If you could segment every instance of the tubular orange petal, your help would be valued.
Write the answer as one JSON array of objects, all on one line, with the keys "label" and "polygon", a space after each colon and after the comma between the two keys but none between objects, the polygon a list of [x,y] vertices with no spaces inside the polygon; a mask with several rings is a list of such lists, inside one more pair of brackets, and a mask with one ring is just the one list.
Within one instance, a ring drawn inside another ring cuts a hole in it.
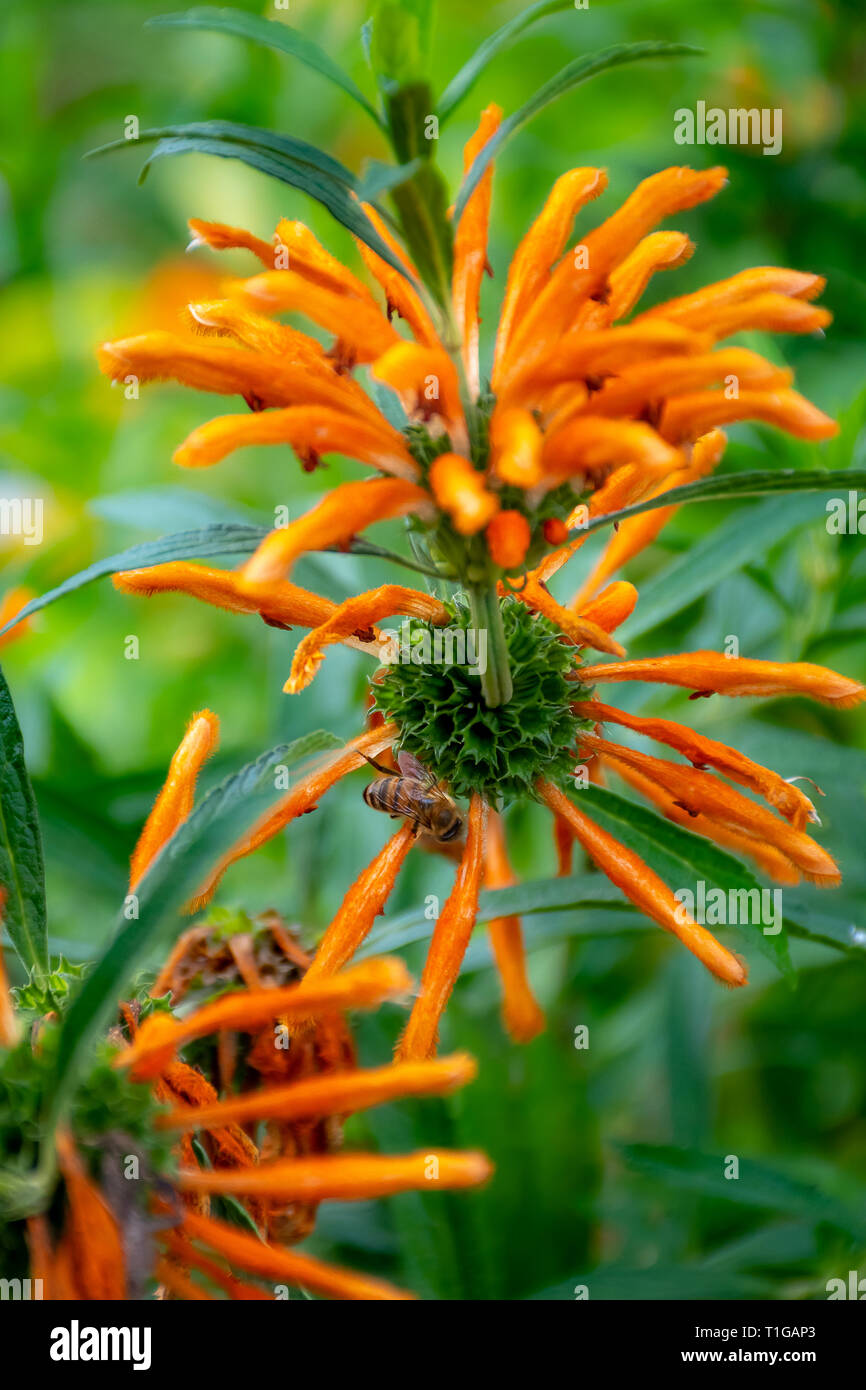
[{"label": "tubular orange petal", "polygon": [[281,358],[293,365],[306,367],[320,375],[334,375],[334,370],[321,344],[308,335],[244,308],[232,299],[188,302],[184,312],[184,323],[192,332],[205,337],[228,338],[253,351]]},{"label": "tubular orange petal", "polygon": [[715,315],[718,311],[768,293],[806,301],[811,300],[821,293],[826,283],[823,277],[809,273],[776,267],[755,267],[744,270],[729,278],[702,288],[696,292],[667,301],[650,309],[641,315],[641,319],[659,318],[680,323],[688,327],[699,328],[712,327]]},{"label": "tubular orange petal", "polygon": [[576,614],[558,603],[541,583],[529,574],[523,589],[518,592],[518,596],[528,607],[540,613],[557,626],[577,647],[589,647],[616,655],[624,655],[624,648],[598,624],[587,618]]},{"label": "tubular orange petal", "polygon": [[[30,589],[19,587],[7,591],[0,602],[0,629],[10,622],[35,595]],[[31,631],[32,620],[27,618],[17,624],[7,632],[0,636],[0,650]]]},{"label": "tubular orange petal", "polygon": [[417,481],[419,471],[398,434],[383,422],[364,419],[353,413],[321,406],[296,406],[246,415],[229,415],[210,420],[193,431],[174,454],[174,461],[181,466],[196,468],[215,464],[236,448],[266,444],[290,444],[304,465],[315,464],[321,454],[338,453],[380,469],[384,472]]},{"label": "tubular orange petal", "polygon": [[340,1154],[278,1160],[243,1169],[180,1171],[177,1182],[181,1190],[242,1195],[274,1195],[285,1201],[296,1200],[310,1201],[331,1200],[347,1201],[368,1200],[407,1191],[422,1189],[432,1183],[442,1189],[458,1189],[480,1185],[490,1177],[492,1168],[485,1155],[478,1152],[459,1152],[441,1150],[403,1155]]},{"label": "tubular orange petal", "polygon": [[785,663],[726,656],[714,651],[697,651],[656,658],[640,659],[581,668],[580,678],[588,684],[607,681],[643,680],[691,688],[697,695],[720,693],[731,696],[761,696],[802,695],[839,708],[853,707],[866,698],[866,690],[862,685],[827,668],[809,663]]},{"label": "tubular orange petal", "polygon": [[[528,979],[522,929],[520,918],[514,915],[489,921],[488,931],[496,965],[501,979],[503,994],[502,1009],[505,1026],[510,1036],[517,1042],[526,1043],[543,1031],[545,1024],[544,1014],[534,996]],[[501,816],[491,810],[488,820],[488,833],[484,875],[484,886],[491,889],[505,888],[516,881],[508,859]]]},{"label": "tubular orange petal", "polygon": [[323,647],[340,642],[353,635],[369,640],[374,639],[373,624],[392,614],[406,614],[426,619],[437,626],[449,622],[450,612],[441,601],[428,593],[393,584],[388,584],[346,600],[337,607],[327,620],[304,637],[296,649],[290,675],[284,687],[287,693],[299,693],[312,681],[324,657]]},{"label": "tubular orange petal", "polygon": [[496,341],[492,385],[498,391],[513,332],[521,317],[550,279],[551,270],[564,252],[576,214],[589,201],[600,195],[607,183],[606,173],[598,168],[582,167],[567,172],[556,181],[541,212],[524,237],[511,261],[501,308]]},{"label": "tubular orange petal", "polygon": [[293,271],[269,271],[244,281],[234,282],[229,288],[239,302],[266,313],[297,312],[335,334],[341,356],[351,363],[372,361],[384,353],[392,344],[400,341],[399,336],[375,304],[320,285]]},{"label": "tubular orange petal", "polygon": [[544,470],[553,477],[560,478],[582,474],[598,483],[612,466],[636,462],[640,465],[647,480],[656,482],[682,464],[682,455],[644,422],[614,420],[588,415],[572,419],[560,428],[546,436],[543,457]]},{"label": "tubular orange petal", "polygon": [[694,243],[684,234],[673,231],[664,231],[650,234],[642,239],[631,253],[611,272],[608,302],[605,307],[612,323],[629,313],[642,296],[653,274],[659,271],[676,268],[686,262],[694,252]]},{"label": "tubular orange petal", "polygon": [[335,545],[346,545],[352,537],[376,521],[396,517],[430,505],[429,495],[415,484],[404,479],[382,478],[342,484],[326,495],[318,505],[286,527],[270,533],[240,571],[245,583],[262,584],[284,579],[297,559],[306,552]]},{"label": "tubular orange petal", "polygon": [[218,338],[174,335],[166,332],[153,332],[133,338],[102,344],[97,353],[100,369],[114,381],[128,381],[131,377],[137,384],[169,379],[199,390],[228,395],[237,394],[254,401],[257,409],[278,406],[318,404],[344,408],[352,402],[359,413],[369,415],[374,408],[357,384],[339,377],[334,372],[257,353]]},{"label": "tubular orange petal", "polygon": [[219,720],[210,710],[203,710],[193,715],[184,736],[171,761],[166,780],[148,817],[131,859],[130,892],[134,891],[155,857],[192,810],[197,777],[202,767],[217,745],[219,734]]},{"label": "tubular orange petal", "polygon": [[522,565],[531,541],[531,530],[527,519],[518,511],[510,509],[496,513],[486,528],[485,537],[491,558],[496,565],[506,570],[515,569]]},{"label": "tubular orange petal", "polygon": [[516,354],[534,343],[549,346],[573,324],[579,310],[592,294],[606,295],[606,282],[610,272],[632,252],[641,240],[657,223],[673,213],[687,209],[715,195],[726,181],[727,173],[723,168],[695,171],[685,167],[673,167],[650,176],[637,187],[617,212],[583,240],[586,268],[581,268],[574,257],[566,257],[554,273],[549,283],[524,317],[514,337],[513,350]]},{"label": "tubular orange petal", "polygon": [[[781,294],[769,292],[756,295],[752,298],[721,306],[703,327],[716,341],[740,332],[754,330],[805,334],[824,329],[832,320],[832,316],[826,309]],[[655,321],[641,315],[634,323]]]},{"label": "tubular orange petal", "polygon": [[181,1019],[162,1013],[154,1013],[143,1022],[134,1039],[115,1059],[116,1067],[130,1068],[135,1079],[143,1080],[160,1074],[179,1048],[193,1040],[226,1030],[254,1032],[277,1019],[296,1019],[320,1012],[332,1013],[354,1008],[374,1008],[387,999],[399,998],[408,994],[413,983],[403,963],[394,957],[363,962],[332,978],[277,988],[247,989],[224,995]]},{"label": "tubular orange petal", "polygon": [[423,417],[440,416],[450,428],[453,442],[462,442],[466,439],[464,417],[456,368],[450,357],[442,350],[423,346],[419,344],[399,341],[379,358],[371,369],[372,375],[394,389],[402,397],[408,414],[418,414]]},{"label": "tubular orange petal", "polygon": [[554,839],[557,857],[557,876],[562,877],[570,876],[572,871],[573,853],[574,842],[576,837],[569,822],[557,814],[554,818]]},{"label": "tubular orange petal", "polygon": [[172,1229],[161,1234],[161,1241],[182,1267],[192,1267],[202,1272],[214,1283],[225,1291],[233,1301],[273,1301],[273,1295],[256,1286],[237,1278],[215,1259],[204,1254],[183,1237],[179,1231]]},{"label": "tubular orange petal", "polygon": [[694,922],[667,886],[637,855],[598,826],[574,805],[551,783],[539,783],[540,794],[552,811],[567,821],[587,853],[599,868],[642,913],[673,934],[719,979],[729,985],[736,986],[746,984],[747,972],[739,959],[720,944],[705,928]]},{"label": "tubular orange petal", "polygon": [[284,580],[257,586],[243,581],[237,571],[226,571],[182,561],[175,561],[139,570],[118,572],[113,579],[115,587],[126,593],[147,596],[163,592],[182,592],[218,607],[237,613],[258,613],[269,624],[285,627],[317,627],[328,620],[338,607],[333,601],[307,591]]},{"label": "tubular orange petal", "polygon": [[277,1248],[228,1224],[187,1211],[184,1217],[183,1229],[188,1236],[205,1244],[225,1257],[231,1265],[277,1283],[299,1286],[328,1297],[351,1300],[406,1300],[414,1297],[381,1280],[366,1276],[281,1247]]},{"label": "tubular orange petal", "polygon": [[638,592],[634,585],[627,581],[617,581],[607,586],[599,596],[588,602],[579,609],[579,615],[582,619],[592,622],[607,632],[613,632],[629,617],[637,602]]},{"label": "tubular orange petal", "polygon": [[189,250],[198,245],[205,245],[215,250],[244,249],[251,251],[267,268],[273,269],[275,249],[273,242],[267,242],[243,229],[220,223],[191,218],[187,222],[194,239]]},{"label": "tubular orange petal", "polygon": [[814,806],[808,797],[796,786],[727,745],[697,733],[681,724],[665,719],[640,717],[593,700],[574,703],[572,709],[578,714],[601,723],[614,723],[673,748],[689,760],[695,768],[700,769],[710,766],[741,785],[757,792],[799,831],[809,822],[817,820]]},{"label": "tubular orange petal", "polygon": [[287,1085],[265,1087],[246,1095],[232,1096],[208,1106],[179,1106],[158,1118],[159,1128],[189,1131],[233,1124],[243,1125],[263,1119],[277,1119],[283,1122],[337,1115],[342,1116],[401,1098],[445,1094],[473,1080],[477,1072],[476,1062],[467,1054],[462,1053],[433,1061],[393,1063],[385,1067],[308,1077]]},{"label": "tubular orange petal", "polygon": [[531,411],[519,407],[503,408],[495,406],[490,421],[490,468],[492,473],[506,483],[525,488],[534,487],[542,478],[541,464],[543,435]]},{"label": "tubular orange petal", "polygon": [[527,400],[534,404],[540,393],[549,392],[560,384],[587,379],[595,380],[610,373],[615,374],[633,364],[641,364],[651,359],[696,353],[711,346],[712,338],[679,325],[660,321],[625,325],[592,331],[574,330],[564,335],[542,354],[527,356],[516,363],[513,371],[503,385],[502,398],[509,402]]},{"label": "tubular orange petal", "polygon": [[[452,300],[469,390],[474,399],[480,388],[478,349],[480,287],[487,264],[487,242],[491,200],[493,165],[491,160],[465,207],[454,232],[454,257],[452,281]],[[464,175],[468,171],[477,156],[500,125],[503,111],[492,103],[482,112],[478,129],[466,144],[463,157]]]},{"label": "tubular orange petal", "polygon": [[838,433],[838,424],[794,390],[741,390],[736,398],[729,399],[726,392],[700,392],[674,397],[666,402],[660,421],[660,431],[666,438],[675,441],[696,437],[716,426],[739,420],[754,419],[775,425],[800,438],[816,441],[832,437]]},{"label": "tubular orange petal", "polygon": [[592,413],[614,416],[638,414],[668,398],[703,387],[725,382],[727,377],[735,379],[738,391],[741,387],[759,388],[763,391],[782,390],[790,385],[793,375],[789,370],[777,367],[755,353],[741,348],[730,348],[688,357],[660,358],[648,363],[624,369],[621,375],[605,383],[592,398]]},{"label": "tubular orange petal", "polygon": [[370,291],[345,265],[325,249],[308,227],[299,221],[280,219],[274,236],[275,248],[278,253],[284,248],[287,262],[272,263],[270,269],[287,269],[295,272],[312,284],[360,301],[372,308],[377,307]]},{"label": "tubular orange petal", "polygon": [[[396,311],[408,324],[416,342],[432,348],[443,349],[432,320],[418,292],[401,273],[381,258],[356,236],[356,244],[368,269],[380,285],[385,294],[389,312]],[[381,237],[417,280],[417,273],[371,204],[362,203],[363,209]]]},{"label": "tubular orange petal", "polygon": [[299,816],[314,810],[320,797],[348,773],[364,765],[362,752],[374,758],[392,743],[397,734],[396,726],[384,724],[366,731],[348,743],[341,752],[322,761],[309,774],[300,778],[278,805],[231,850],[211,873],[191,905],[191,910],[202,906],[210,899],[225,871],[237,860],[250,854],[272,838]]},{"label": "tubular orange petal", "polygon": [[692,815],[681,807],[673,796],[658,784],[624,764],[615,765],[617,775],[649,802],[659,808],[667,819],[722,846],[752,859],[773,881],[786,885],[795,885],[801,881],[801,874],[788,858],[772,846],[742,831],[735,830],[701,813]]},{"label": "tubular orange petal", "polygon": [[396,832],[348,891],[336,915],[327,929],[318,947],[312,964],[305,977],[308,982],[330,976],[344,967],[364,941],[376,918],[383,910],[406,856],[414,841],[413,826],[407,822]]},{"label": "tubular orange petal", "polygon": [[420,993],[396,1051],[397,1060],[422,1060],[435,1055],[439,1021],[452,991],[476,920],[480,882],[483,870],[487,806],[479,795],[474,792],[470,801],[466,842],[452,891],[437,920],[421,979]]},{"label": "tubular orange petal", "polygon": [[499,499],[486,489],[483,476],[467,458],[455,453],[447,453],[438,456],[432,464],[429,475],[430,487],[439,506],[450,515],[456,529],[463,535],[473,535],[486,526],[499,508]]},{"label": "tubular orange petal", "polygon": [[710,773],[659,759],[587,733],[580,733],[580,748],[601,754],[609,765],[630,767],[662,786],[688,812],[703,814],[738,831],[743,831],[773,846],[819,886],[831,886],[840,882],[839,870],[830,856],[813,840]]},{"label": "tubular orange petal", "polygon": [[[673,506],[654,510],[622,521],[606,545],[597,564],[569,606],[581,613],[596,590],[618,569],[652,543],[678,509]],[[690,465],[675,471],[650,491],[650,496],[657,496],[671,488],[700,478],[713,470],[722,457],[727,441],[723,431],[713,430],[697,439],[692,447]]]}]

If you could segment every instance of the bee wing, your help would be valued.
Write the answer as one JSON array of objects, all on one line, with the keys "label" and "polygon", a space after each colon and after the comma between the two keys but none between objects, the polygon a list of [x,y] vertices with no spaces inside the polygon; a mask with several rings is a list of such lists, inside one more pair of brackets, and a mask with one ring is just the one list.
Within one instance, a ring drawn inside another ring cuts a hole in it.
[{"label": "bee wing", "polygon": [[436,780],[433,774],[413,755],[405,750],[401,750],[397,755],[398,766],[403,777],[420,782],[425,785],[432,785]]}]

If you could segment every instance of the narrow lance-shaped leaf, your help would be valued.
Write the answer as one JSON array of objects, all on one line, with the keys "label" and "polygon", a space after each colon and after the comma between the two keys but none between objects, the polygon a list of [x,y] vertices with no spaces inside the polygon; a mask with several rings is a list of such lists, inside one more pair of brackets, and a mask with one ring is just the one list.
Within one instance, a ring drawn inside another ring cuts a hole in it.
[{"label": "narrow lance-shaped leaf", "polygon": [[834,471],[785,469],[753,471],[721,475],[702,479],[670,489],[658,495],[633,504],[621,510],[599,515],[588,520],[585,530],[592,531],[606,525],[616,525],[629,518],[650,510],[697,501],[733,500],[744,497],[777,494],[810,493],[835,494],[866,488],[866,469],[852,469]]},{"label": "narrow lance-shaped leaf", "polygon": [[472,56],[451,80],[440,98],[437,108],[441,124],[445,122],[474,85],[484,68],[501,52],[505,51],[523,33],[537,21],[555,13],[574,9],[574,0],[539,0],[514,17],[480,44]]},{"label": "narrow lance-shaped leaf", "polygon": [[276,771],[290,766],[317,751],[342,746],[342,740],[324,731],[315,731],[290,744],[281,744],[240,769],[208,793],[161,850],[135,891],[137,916],[130,919],[122,908],[113,940],[87,977],[62,1024],[49,1124],[52,1128],[63,1113],[69,1094],[94,1039],[107,1027],[130,979],[150,953],[186,923],[179,915],[220,859],[285,796],[284,786]]},{"label": "narrow lance-shaped leaf", "polygon": [[28,973],[34,971],[39,978],[48,972],[48,960],[43,857],[41,836],[35,800],[25,762],[22,736],[8,686],[0,670],[0,884],[5,891],[3,924],[16,951]]},{"label": "narrow lance-shaped leaf", "polygon": [[175,560],[212,558],[216,556],[250,555],[268,533],[267,528],[248,525],[218,523],[204,528],[176,533],[153,541],[144,542],[104,558],[72,576],[53,589],[29,602],[0,630],[0,636],[27,617],[72,592],[104,576],[130,569],[145,568]]},{"label": "narrow lance-shaped leaf", "polygon": [[245,38],[296,58],[306,66],[328,79],[349,95],[381,126],[381,119],[373,107],[348,74],[339,67],[324,49],[289,25],[231,8],[198,7],[191,10],[154,17],[145,22],[150,27],[199,29]]},{"label": "narrow lance-shaped leaf", "polygon": [[89,152],[89,157],[156,141],[156,147],[142,168],[138,181],[143,182],[153,162],[160,158],[188,153],[201,153],[223,158],[233,158],[310,196],[327,208],[336,219],[408,280],[412,279],[405,266],[379,234],[355,197],[356,181],[350,171],[314,146],[260,128],[219,121],[213,121],[141,131],[136,140],[117,140]]},{"label": "narrow lance-shaped leaf", "polygon": [[557,75],[544,85],[516,112],[504,121],[478,154],[463,182],[456,202],[454,220],[458,221],[467,202],[491,161],[505,142],[516,131],[528,123],[539,111],[564,94],[585,81],[605,71],[624,64],[648,59],[695,55],[703,51],[689,45],[657,41],[649,41],[616,46],[573,61],[565,66]]}]

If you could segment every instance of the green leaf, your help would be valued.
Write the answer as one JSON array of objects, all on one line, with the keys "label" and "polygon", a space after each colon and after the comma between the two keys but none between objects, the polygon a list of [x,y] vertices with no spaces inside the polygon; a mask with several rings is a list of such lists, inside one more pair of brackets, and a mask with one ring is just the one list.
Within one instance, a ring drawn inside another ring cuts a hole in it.
[{"label": "green leaf", "polygon": [[305,65],[334,83],[361,105],[377,124],[381,125],[380,117],[349,75],[342,70],[321,47],[290,26],[283,23],[229,8],[199,7],[188,11],[154,17],[146,21],[147,27],[199,29],[246,38],[296,58]]},{"label": "green leaf", "polygon": [[175,560],[251,554],[268,533],[267,528],[247,525],[220,523],[198,529],[180,532],[156,540],[141,543],[98,561],[64,581],[59,586],[32,600],[0,630],[0,636],[23,619],[70,593],[104,576],[129,569],[144,568]]},{"label": "green leaf", "polygon": [[154,949],[175,936],[190,920],[179,916],[183,908],[195,896],[210,871],[237,842],[271,811],[286,793],[275,786],[275,768],[293,765],[317,751],[343,746],[343,740],[321,729],[288,744],[279,745],[228,777],[206,795],[161,850],[137,888],[138,918],[128,921],[123,910],[119,913],[114,939],[89,974],[63,1021],[50,1117],[52,1127],[62,1115],[71,1088],[95,1039],[106,1029],[130,980]]},{"label": "green leaf", "polygon": [[[621,892],[602,875],[582,874],[524,882],[505,889],[482,891],[476,921],[480,925],[501,916],[543,914],[603,908],[614,919],[613,909],[622,909],[633,919],[632,928],[641,929],[642,918],[625,901]],[[422,909],[413,910],[392,917],[372,930],[358,956],[385,954],[430,937],[433,924]],[[616,912],[616,924],[622,930],[623,918]],[[563,935],[584,933],[577,930]]]},{"label": "green leaf", "polygon": [[415,158],[407,163],[394,165],[377,160],[369,160],[361,177],[356,184],[356,194],[361,202],[373,202],[384,193],[391,192],[404,184],[417,173],[421,166],[421,158]]},{"label": "green leaf", "polygon": [[476,51],[452,79],[441,96],[437,107],[440,123],[444,123],[471,89],[486,66],[501,52],[505,50],[528,28],[537,21],[549,15],[574,8],[574,0],[539,0],[513,18],[482,42]]},{"label": "green leaf", "polygon": [[738,1178],[725,1178],[725,1155],[709,1155],[671,1146],[643,1144],[624,1144],[618,1146],[628,1167],[666,1183],[678,1192],[689,1191],[729,1201],[744,1206],[771,1209],[809,1218],[814,1222],[826,1222],[862,1240],[866,1234],[866,1222],[861,1211],[807,1183],[773,1167],[750,1159],[739,1158]]},{"label": "green leaf", "polygon": [[86,158],[93,158],[125,148],[176,138],[202,138],[270,153],[309,167],[347,189],[354,190],[356,183],[355,176],[339,161],[317,147],[295,137],[280,134],[264,128],[222,120],[210,120],[141,130],[136,138],[120,138],[87,152]]},{"label": "green leaf", "polygon": [[[698,881],[704,881],[707,890],[760,890],[761,886],[749,868],[713,843],[664,819],[645,807],[605,788],[587,786],[575,794],[578,805],[619,841],[638,854],[673,890],[686,889],[695,892]],[[790,978],[793,974],[785,929],[774,935],[765,935],[760,923],[740,923],[737,928],[747,942],[754,945],[783,974]],[[713,933],[717,928],[707,923]]]},{"label": "green leaf", "polygon": [[666,506],[678,506],[688,502],[730,500],[753,496],[802,493],[838,494],[866,487],[866,469],[830,470],[775,469],[727,474],[703,479],[677,487],[617,511],[598,516],[589,520],[585,529],[590,532],[608,524],[617,525],[633,516]]},{"label": "green leaf", "polygon": [[454,224],[458,223],[467,202],[490,162],[505,142],[517,130],[523,127],[542,109],[583,82],[605,71],[627,63],[649,59],[696,55],[703,51],[689,45],[659,41],[646,41],[638,43],[618,45],[570,62],[557,75],[544,85],[516,112],[505,120],[480,151],[464,179],[455,205]]},{"label": "green leaf", "polygon": [[6,894],[5,906],[0,918],[19,957],[27,970],[40,978],[48,972],[45,893],[42,843],[36,804],[25,762],[22,736],[8,686],[0,669],[0,882]]},{"label": "green leaf", "polygon": [[411,282],[412,278],[400,258],[396,256],[375,228],[354,194],[357,184],[356,177],[341,164],[315,146],[259,128],[222,121],[206,121],[142,131],[136,140],[117,140],[89,152],[90,157],[156,141],[156,146],[142,168],[138,182],[144,181],[152,164],[158,159],[185,153],[196,153],[235,159],[306,194],[325,206],[338,222],[358,237],[390,265]]},{"label": "green leaf", "polygon": [[719,581],[787,537],[794,528],[817,518],[812,495],[802,494],[764,501],[753,508],[742,508],[691,546],[683,555],[674,560],[658,575],[642,586],[639,603],[633,615],[618,633],[626,645],[637,637],[648,632],[714,588]]}]

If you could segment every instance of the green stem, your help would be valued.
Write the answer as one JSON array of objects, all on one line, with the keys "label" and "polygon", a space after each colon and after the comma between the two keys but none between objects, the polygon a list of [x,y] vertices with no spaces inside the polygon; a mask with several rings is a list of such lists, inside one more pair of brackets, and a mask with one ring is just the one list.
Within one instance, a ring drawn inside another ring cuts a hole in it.
[{"label": "green stem", "polygon": [[485,587],[470,585],[468,589],[473,625],[478,633],[485,631],[487,641],[486,666],[481,675],[482,692],[487,706],[493,708],[506,704],[511,698],[513,691],[508,651],[500,606],[495,586]]}]

